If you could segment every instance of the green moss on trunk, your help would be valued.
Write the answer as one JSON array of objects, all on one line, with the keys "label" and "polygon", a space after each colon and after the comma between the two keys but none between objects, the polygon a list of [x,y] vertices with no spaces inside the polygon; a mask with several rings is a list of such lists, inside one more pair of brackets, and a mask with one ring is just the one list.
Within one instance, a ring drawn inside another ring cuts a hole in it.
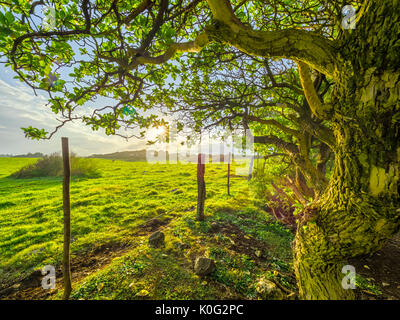
[{"label": "green moss on trunk", "polygon": [[392,39],[400,39],[400,3],[387,0],[378,2],[369,0],[369,5],[358,23],[357,28],[350,33],[345,33],[339,58],[343,63],[342,69],[338,71],[337,77],[338,81],[333,94],[334,114],[331,120],[336,140],[335,155],[335,168],[327,189],[314,206],[315,215],[311,218],[306,219],[299,225],[294,245],[295,269],[301,296],[305,299],[353,299],[355,294],[350,290],[344,290],[341,285],[342,276],[341,269],[349,258],[371,253],[380,249],[400,228],[400,164],[398,152],[400,145],[400,71],[398,67],[400,52]]}]

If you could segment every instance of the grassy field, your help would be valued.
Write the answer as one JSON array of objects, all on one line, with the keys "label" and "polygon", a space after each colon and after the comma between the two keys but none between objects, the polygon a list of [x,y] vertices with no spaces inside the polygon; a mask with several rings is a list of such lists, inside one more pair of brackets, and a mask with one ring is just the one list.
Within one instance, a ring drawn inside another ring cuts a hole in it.
[{"label": "grassy field", "polygon": [[[226,164],[207,164],[205,177],[207,189],[206,208],[206,219],[203,223],[195,220],[197,189],[195,164],[154,164],[96,159],[102,177],[89,179],[73,179],[71,185],[72,235],[73,299],[188,299],[259,298],[256,287],[260,277],[265,276],[279,282],[284,287],[294,290],[291,268],[291,249],[292,234],[259,208],[245,177],[235,176],[231,178],[231,197],[226,194]],[[8,176],[27,164],[33,163],[36,159],[0,158],[0,288],[10,284],[47,264],[60,265],[63,235],[62,178],[52,178],[13,179]],[[200,255],[207,255],[217,262],[217,271],[206,279],[200,278],[193,273],[193,260]],[[166,248],[154,249],[147,246],[148,235],[161,228],[166,236]],[[61,287],[61,279],[57,275],[57,288]],[[50,298],[60,298],[58,290]]]}]

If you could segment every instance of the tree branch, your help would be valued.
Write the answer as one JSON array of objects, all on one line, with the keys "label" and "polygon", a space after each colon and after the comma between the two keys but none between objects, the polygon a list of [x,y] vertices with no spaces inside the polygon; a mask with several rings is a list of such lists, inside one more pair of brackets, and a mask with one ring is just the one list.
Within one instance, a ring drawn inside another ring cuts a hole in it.
[{"label": "tree branch", "polygon": [[[212,42],[208,37],[207,33],[202,33],[197,36],[195,40],[184,43],[175,43],[171,44],[169,48],[165,52],[165,53],[155,57],[148,56],[144,55],[134,58],[132,62],[129,64],[128,69],[132,69],[136,67],[141,64],[161,64],[167,61],[173,57],[176,53],[183,52],[199,52],[203,47]],[[135,49],[131,48],[130,51],[131,54],[139,54]]]},{"label": "tree branch", "polygon": [[[248,120],[257,122],[262,124],[275,126],[284,132],[289,134],[295,137],[298,137],[300,133],[299,131],[285,126],[276,120],[272,119],[264,119],[254,116],[250,115],[246,115],[246,117]],[[244,114],[241,114],[241,116],[244,116]]]},{"label": "tree branch", "polygon": [[290,155],[296,154],[299,152],[298,148],[295,144],[288,142],[285,141],[277,137],[272,135],[267,135],[269,136],[254,136],[254,143],[267,144],[272,144],[287,151]]},{"label": "tree branch", "polygon": [[298,68],[302,87],[309,106],[313,114],[320,119],[329,119],[329,114],[331,110],[332,106],[322,103],[315,89],[313,82],[311,78],[310,71],[311,71],[309,67],[305,62],[297,61]]},{"label": "tree branch", "polygon": [[215,21],[212,26],[207,27],[207,31],[210,36],[218,41],[229,44],[246,53],[264,57],[270,57],[287,58],[293,60],[299,60],[305,62],[320,72],[333,77],[335,66],[335,50],[333,42],[314,33],[298,29],[291,29],[271,31],[257,31],[243,24],[235,15],[229,0],[207,0]]}]

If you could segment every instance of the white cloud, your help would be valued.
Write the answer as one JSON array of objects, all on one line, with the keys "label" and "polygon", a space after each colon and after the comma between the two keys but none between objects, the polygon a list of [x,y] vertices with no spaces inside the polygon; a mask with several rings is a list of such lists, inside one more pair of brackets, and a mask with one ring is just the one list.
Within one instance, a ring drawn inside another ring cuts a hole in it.
[{"label": "white cloud", "polygon": [[[30,152],[37,152],[50,153],[60,151],[60,137],[65,136],[70,137],[70,149],[81,155],[88,155],[94,153],[105,153],[118,151],[139,149],[145,146],[145,142],[131,139],[127,143],[123,138],[116,136],[106,136],[101,130],[97,131],[93,131],[82,123],[78,122],[68,123],[55,134],[51,140],[40,141],[25,139],[23,132],[20,128],[32,125],[33,127],[44,128],[50,133],[58,123],[56,117],[46,105],[47,99],[42,95],[35,96],[32,90],[26,86],[19,84],[12,85],[4,80],[0,79],[0,129],[2,133],[0,136],[0,154],[20,154]],[[0,72],[4,69],[0,66]]]}]

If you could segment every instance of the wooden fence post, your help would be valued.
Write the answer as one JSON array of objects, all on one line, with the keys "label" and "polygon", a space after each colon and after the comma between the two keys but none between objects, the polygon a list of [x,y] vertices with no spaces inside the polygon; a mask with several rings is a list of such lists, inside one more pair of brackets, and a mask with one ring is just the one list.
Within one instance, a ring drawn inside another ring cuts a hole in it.
[{"label": "wooden fence post", "polygon": [[204,179],[205,169],[205,156],[202,155],[204,154],[198,153],[197,174],[198,194],[197,211],[196,220],[200,221],[204,220],[204,205],[206,194],[206,188]]},{"label": "wooden fence post", "polygon": [[250,181],[252,177],[253,168],[254,162],[254,155],[252,155],[250,162],[249,168],[248,181]]},{"label": "wooden fence post", "polygon": [[72,289],[71,282],[70,259],[70,243],[71,239],[70,218],[70,178],[71,174],[70,163],[70,158],[68,142],[68,138],[62,136],[62,147],[63,167],[64,171],[63,180],[63,200],[64,222],[64,233],[63,256],[63,262],[62,260],[63,270],[64,290],[63,299],[68,300]]},{"label": "wooden fence post", "polygon": [[229,153],[228,156],[228,165],[227,180],[227,194],[230,195],[230,173],[231,157],[231,153]]}]

